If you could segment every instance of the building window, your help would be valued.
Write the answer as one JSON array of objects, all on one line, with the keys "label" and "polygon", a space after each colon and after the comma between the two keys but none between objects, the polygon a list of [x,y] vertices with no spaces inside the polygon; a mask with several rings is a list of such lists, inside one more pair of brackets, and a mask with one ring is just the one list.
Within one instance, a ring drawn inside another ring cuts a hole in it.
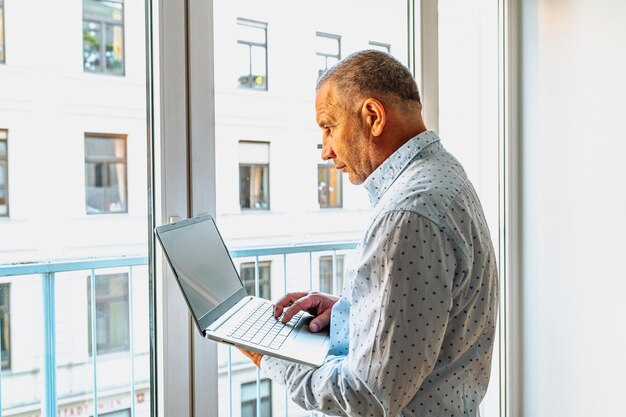
[{"label": "building window", "polygon": [[240,269],[240,275],[248,295],[254,295],[269,300],[271,297],[271,261],[262,261],[258,263],[259,283],[259,292],[257,295],[255,288],[255,262],[246,262],[241,264]]},{"label": "building window", "polygon": [[0,130],[0,217],[8,216],[9,212],[8,207],[8,159],[8,134],[6,130]]},{"label": "building window", "polygon": [[321,256],[319,259],[319,277],[320,281],[319,285],[321,293],[338,294],[341,292],[343,285],[344,261],[344,255],[335,255],[335,259],[336,263],[335,268],[335,279],[333,279],[333,256]]},{"label": "building window", "polygon": [[335,168],[333,164],[318,164],[318,200],[320,208],[342,208],[342,179],[341,172]]},{"label": "building window", "polygon": [[10,317],[9,312],[10,314],[10,284],[6,283],[4,284],[0,284],[0,336],[1,358],[1,370],[10,369],[11,364],[10,359]]},{"label": "building window", "polygon": [[[96,341],[98,355],[120,351],[127,351],[129,347],[129,298],[128,289],[129,281],[127,273],[95,275],[95,279]],[[88,343],[89,355],[92,356],[92,335],[91,304],[92,300],[91,293],[91,277],[87,277],[88,314]]]},{"label": "building window", "polygon": [[265,142],[254,142],[240,141],[239,146],[240,155],[239,174],[240,200],[240,206],[242,210],[269,210],[270,206],[269,201],[269,143]]},{"label": "building window", "polygon": [[0,63],[5,63],[5,48],[4,23],[4,0],[0,0]]},{"label": "building window", "polygon": [[391,45],[386,43],[379,42],[373,41],[369,41],[369,46],[370,44],[371,49],[374,49],[389,53],[390,53]]},{"label": "building window", "polygon": [[83,57],[84,71],[88,72],[124,75],[124,6],[122,0],[83,0]]},{"label": "building window", "polygon": [[322,32],[316,32],[317,50],[316,55],[318,58],[318,76],[321,77],[325,71],[341,59],[341,36],[339,35]]},{"label": "building window", "polygon": [[127,213],[127,175],[126,136],[120,135],[85,134],[85,158],[86,214]]},{"label": "building window", "polygon": [[252,382],[241,384],[241,417],[272,417],[271,396],[271,381],[268,379],[262,379],[260,382],[260,416],[257,416],[257,382]]},{"label": "building window", "polygon": [[237,18],[237,24],[238,34],[237,38],[239,65],[239,76],[238,81],[241,88],[264,90],[268,90],[267,77],[267,23],[241,18]]}]

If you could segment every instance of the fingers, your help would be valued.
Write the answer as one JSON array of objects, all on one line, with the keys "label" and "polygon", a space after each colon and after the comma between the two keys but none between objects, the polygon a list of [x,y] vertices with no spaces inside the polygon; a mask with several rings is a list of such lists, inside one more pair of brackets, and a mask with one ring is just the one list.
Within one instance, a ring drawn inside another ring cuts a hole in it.
[{"label": "fingers", "polygon": [[309,294],[306,292],[296,292],[292,293],[289,293],[284,296],[278,300],[275,304],[274,309],[274,317],[276,318],[280,317],[283,312],[284,308],[288,306],[293,304],[293,303],[301,298],[305,297]]},{"label": "fingers", "polygon": [[316,317],[310,322],[309,327],[310,331],[315,333],[329,325],[331,319],[331,315],[332,309],[328,309]]},{"label": "fingers", "polygon": [[259,353],[250,351],[246,349],[241,347],[237,347],[237,349],[247,357],[259,368],[260,368],[261,361],[263,357],[263,355]]},{"label": "fingers", "polygon": [[284,313],[281,319],[282,322],[285,323],[289,322],[294,315],[303,310],[307,311],[316,309],[320,304],[322,300],[319,293],[312,293],[305,296],[294,301],[292,305]]}]

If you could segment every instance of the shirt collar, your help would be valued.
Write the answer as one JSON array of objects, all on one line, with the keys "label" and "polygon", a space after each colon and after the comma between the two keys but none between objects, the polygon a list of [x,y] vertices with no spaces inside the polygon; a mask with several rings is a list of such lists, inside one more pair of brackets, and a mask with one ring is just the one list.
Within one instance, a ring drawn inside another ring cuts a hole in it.
[{"label": "shirt collar", "polygon": [[421,133],[409,140],[384,161],[364,182],[364,186],[368,193],[372,206],[376,205],[383,195],[404,170],[409,163],[424,149],[433,143],[440,140],[437,134],[433,131],[429,130]]}]

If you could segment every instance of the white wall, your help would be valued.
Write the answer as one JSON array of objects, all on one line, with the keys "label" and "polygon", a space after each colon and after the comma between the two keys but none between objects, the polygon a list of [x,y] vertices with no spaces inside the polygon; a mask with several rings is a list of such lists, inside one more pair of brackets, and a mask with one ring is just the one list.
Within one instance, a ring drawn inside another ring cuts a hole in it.
[{"label": "white wall", "polygon": [[624,319],[626,308],[621,296],[626,292],[626,273],[622,264],[626,251],[626,223],[623,218],[626,195],[624,191],[626,143],[623,125],[626,93],[626,55],[624,51],[626,2],[618,0],[531,0],[523,3],[522,18],[522,170],[522,236],[523,338],[524,416],[538,417],[623,415],[624,376],[626,372]]}]

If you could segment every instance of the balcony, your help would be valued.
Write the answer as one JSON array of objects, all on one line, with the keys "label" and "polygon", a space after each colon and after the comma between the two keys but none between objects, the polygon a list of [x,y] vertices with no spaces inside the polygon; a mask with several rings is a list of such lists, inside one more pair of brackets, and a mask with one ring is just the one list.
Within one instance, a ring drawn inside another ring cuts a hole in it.
[{"label": "balcony", "polygon": [[[6,319],[2,331],[7,331],[7,347],[3,347],[3,368],[0,374],[0,416],[29,417],[34,415],[68,417],[108,415],[133,417],[150,415],[149,291],[148,257],[120,257],[116,258],[74,260],[0,266],[0,284],[9,292]],[[357,245],[354,241],[304,245],[240,248],[231,251],[234,263],[252,270],[242,278],[249,291],[263,295],[263,286],[271,287],[271,299],[296,289],[323,290],[327,292],[339,292],[343,270],[343,256]],[[260,416],[262,407],[271,407],[272,415],[297,416],[310,415],[288,400],[285,392],[262,381],[257,369],[230,347],[219,345],[220,416],[244,416],[253,409]],[[272,268],[265,280],[261,280],[264,268],[271,264]]]}]

